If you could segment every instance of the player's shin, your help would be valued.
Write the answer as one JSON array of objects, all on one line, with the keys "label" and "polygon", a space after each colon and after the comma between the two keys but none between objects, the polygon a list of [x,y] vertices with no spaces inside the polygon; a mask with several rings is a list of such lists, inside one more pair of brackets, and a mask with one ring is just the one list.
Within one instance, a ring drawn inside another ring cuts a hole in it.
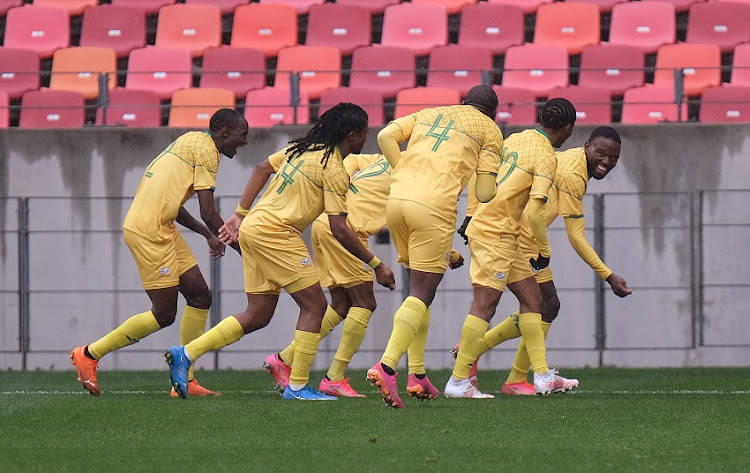
[{"label": "player's shin", "polygon": [[156,319],[151,311],[146,311],[132,316],[111,332],[92,344],[88,345],[88,351],[96,360],[100,359],[106,354],[116,350],[136,343],[141,339],[157,331],[161,328]]},{"label": "player's shin", "polygon": [[360,307],[351,307],[344,322],[341,339],[332,364],[327,374],[328,378],[333,381],[343,380],[345,372],[353,356],[358,350],[366,333],[369,320],[373,311]]},{"label": "player's shin", "polygon": [[460,380],[469,378],[471,369],[479,354],[482,343],[482,339],[486,332],[490,323],[472,314],[468,314],[463,325],[461,334],[460,349],[457,355],[452,375],[452,380]]},{"label": "player's shin", "polygon": [[[188,305],[185,308],[181,318],[180,327],[180,345],[186,345],[197,338],[204,333],[208,313],[208,309],[199,309]],[[195,364],[193,363],[190,367],[188,376],[188,380],[194,379],[194,370]]]},{"label": "player's shin", "polygon": [[289,381],[289,389],[296,391],[301,389],[308,384],[310,367],[313,362],[319,346],[320,338],[318,333],[307,332],[299,330],[295,330],[295,354]]},{"label": "player's shin", "polygon": [[193,364],[197,361],[197,359],[209,351],[217,350],[238,341],[244,334],[244,330],[241,324],[233,315],[224,319],[211,329],[185,346],[185,351],[188,357]]}]

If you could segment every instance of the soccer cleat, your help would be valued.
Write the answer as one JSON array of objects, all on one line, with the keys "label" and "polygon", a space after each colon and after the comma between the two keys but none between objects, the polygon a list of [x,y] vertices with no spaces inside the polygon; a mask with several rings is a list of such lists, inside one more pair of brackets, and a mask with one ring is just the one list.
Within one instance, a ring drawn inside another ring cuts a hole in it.
[{"label": "soccer cleat", "polygon": [[400,398],[397,391],[397,373],[390,375],[384,371],[380,362],[377,362],[372,368],[367,371],[366,379],[379,390],[386,405],[395,408],[405,408],[404,404]]},{"label": "soccer cleat", "polygon": [[449,398],[462,398],[485,399],[489,399],[494,398],[494,395],[483,393],[473,386],[469,379],[465,379],[456,381],[452,376],[447,383],[444,391],[444,395]]},{"label": "soccer cleat", "polygon": [[[193,379],[188,382],[188,388],[187,388],[189,396],[209,396],[213,395],[218,396],[222,394],[205,388],[198,384],[197,380]],[[178,392],[172,387],[170,394],[171,397],[178,397]]]},{"label": "soccer cleat", "polygon": [[189,395],[188,384],[188,371],[192,363],[186,355],[184,346],[171,346],[165,353],[165,357],[170,369],[170,381],[174,389],[180,398],[186,399]]},{"label": "soccer cleat", "polygon": [[558,371],[554,369],[550,370],[555,373],[555,379],[554,386],[552,390],[553,393],[567,392],[576,389],[580,382],[576,379],[568,379],[558,375]]},{"label": "soccer cleat", "polygon": [[306,384],[304,387],[297,391],[293,390],[287,385],[282,394],[282,398],[288,400],[322,401],[337,400],[337,397],[325,394],[318,390],[313,388]]},{"label": "soccer cleat", "polygon": [[502,389],[502,393],[508,395],[536,395],[534,386],[526,381],[516,383],[512,383],[504,382]]},{"label": "soccer cleat", "polygon": [[[476,383],[476,381],[478,370],[478,364],[479,358],[477,358],[474,363],[470,370],[469,379],[474,379]],[[450,352],[454,359],[457,358],[460,346],[460,343],[457,343],[450,351]],[[476,386],[478,390],[478,382]]]},{"label": "soccer cleat", "polygon": [[344,397],[359,398],[366,397],[365,395],[358,393],[352,388],[348,382],[350,378],[346,378],[339,381],[331,381],[325,377],[320,381],[319,389],[322,393],[333,396],[340,397]]},{"label": "soccer cleat", "polygon": [[438,389],[434,387],[427,377],[427,376],[421,379],[417,378],[415,374],[409,374],[408,376],[407,391],[410,396],[421,400],[430,399],[437,399],[440,393]]},{"label": "soccer cleat", "polygon": [[99,396],[100,391],[97,379],[98,360],[94,360],[86,356],[85,353],[86,346],[80,346],[71,351],[69,357],[73,366],[75,366],[78,377],[78,380],[86,390],[88,390],[91,395]]},{"label": "soccer cleat", "polygon": [[291,372],[291,366],[283,362],[277,353],[266,357],[261,367],[267,372],[272,375],[275,381],[274,388],[282,392],[283,392],[288,385]]},{"label": "soccer cleat", "polygon": [[553,390],[555,385],[556,374],[552,369],[543,374],[534,373],[534,389],[536,394],[541,395],[546,395],[550,394]]}]

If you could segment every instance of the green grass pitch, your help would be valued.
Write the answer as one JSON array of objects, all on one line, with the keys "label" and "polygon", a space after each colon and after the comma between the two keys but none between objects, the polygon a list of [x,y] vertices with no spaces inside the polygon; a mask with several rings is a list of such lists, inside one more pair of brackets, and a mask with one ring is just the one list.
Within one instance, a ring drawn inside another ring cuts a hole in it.
[{"label": "green grass pitch", "polygon": [[[313,471],[360,472],[750,472],[750,368],[719,368],[638,370],[612,368],[565,370],[562,374],[581,379],[579,392],[541,397],[507,397],[498,393],[505,372],[480,371],[480,387],[498,397],[492,400],[446,399],[422,402],[406,398],[406,410],[389,410],[364,378],[364,370],[351,370],[353,387],[368,395],[366,399],[345,399],[332,402],[284,401],[271,387],[271,377],[262,371],[199,371],[201,384],[224,392],[223,397],[176,399],[168,397],[168,370],[161,372],[99,372],[102,395],[96,398],[82,392],[73,372],[0,372],[0,472],[144,472],[167,471],[206,472],[290,472]],[[433,383],[442,390],[449,371],[429,372]],[[323,373],[313,373],[316,384]]]}]

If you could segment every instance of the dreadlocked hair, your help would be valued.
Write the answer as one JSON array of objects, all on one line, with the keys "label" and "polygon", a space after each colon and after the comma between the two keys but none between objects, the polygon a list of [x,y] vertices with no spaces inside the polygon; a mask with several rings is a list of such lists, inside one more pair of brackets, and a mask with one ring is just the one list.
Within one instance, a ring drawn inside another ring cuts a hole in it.
[{"label": "dreadlocked hair", "polygon": [[342,102],[336,105],[321,115],[305,137],[292,140],[287,151],[289,161],[308,151],[314,151],[325,150],[320,163],[326,168],[330,156],[338,144],[352,131],[359,132],[368,125],[368,116],[364,109],[355,104]]},{"label": "dreadlocked hair", "polygon": [[618,143],[621,143],[621,139],[619,133],[613,128],[609,126],[601,126],[594,129],[589,137],[588,141],[592,141],[599,137],[603,137],[611,140]]},{"label": "dreadlocked hair", "polygon": [[546,102],[540,115],[540,121],[541,125],[552,130],[558,130],[575,123],[576,119],[576,110],[573,104],[565,98],[552,98]]}]

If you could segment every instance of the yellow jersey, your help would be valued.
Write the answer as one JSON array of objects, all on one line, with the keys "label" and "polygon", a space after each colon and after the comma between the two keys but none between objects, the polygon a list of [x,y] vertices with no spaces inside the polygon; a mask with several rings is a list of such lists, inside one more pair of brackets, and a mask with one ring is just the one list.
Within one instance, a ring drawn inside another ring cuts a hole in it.
[{"label": "yellow jersey", "polygon": [[124,228],[152,241],[171,239],[176,231],[175,222],[180,208],[197,190],[215,189],[217,172],[219,167],[220,155],[209,133],[193,131],[183,134],[173,142],[149,164],[139,184],[123,224]]}]

